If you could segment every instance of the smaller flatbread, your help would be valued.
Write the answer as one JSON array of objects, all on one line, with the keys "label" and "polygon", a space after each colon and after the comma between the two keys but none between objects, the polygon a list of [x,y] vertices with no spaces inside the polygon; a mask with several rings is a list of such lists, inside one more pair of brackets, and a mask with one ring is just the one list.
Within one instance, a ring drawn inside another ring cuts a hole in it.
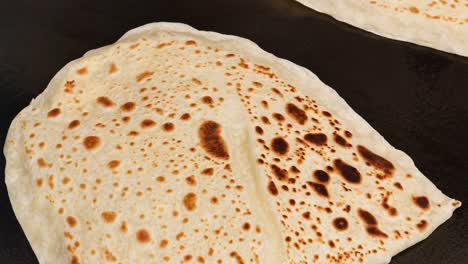
[{"label": "smaller flatbread", "polygon": [[306,6],[326,14],[330,15],[336,19],[376,34],[393,39],[410,42],[421,45],[464,56],[468,56],[468,1],[450,0],[444,1],[422,0],[370,0],[366,1],[346,0],[296,0]]}]

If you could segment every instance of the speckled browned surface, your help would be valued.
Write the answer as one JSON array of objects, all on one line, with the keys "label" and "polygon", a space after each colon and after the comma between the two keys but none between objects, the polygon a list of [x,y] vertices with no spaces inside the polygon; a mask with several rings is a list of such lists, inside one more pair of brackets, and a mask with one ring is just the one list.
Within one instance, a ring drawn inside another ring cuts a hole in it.
[{"label": "speckled browned surface", "polygon": [[[0,95],[2,101],[1,120],[2,145],[9,125],[14,116],[42,91],[50,79],[65,63],[82,55],[85,51],[111,43],[128,30],[143,24],[160,21],[183,22],[200,29],[241,36],[252,40],[268,51],[306,67],[315,73],[326,83],[332,87],[362,116],[393,145],[409,154],[423,173],[445,193],[467,204],[468,141],[466,137],[468,130],[468,59],[375,36],[353,28],[310,10],[293,1],[284,0],[192,1],[171,1],[121,4],[114,1],[75,1],[67,3],[60,1],[17,1],[9,3],[0,10]],[[454,216],[434,232],[429,238],[395,257],[393,263],[465,263],[468,255],[468,231],[465,205],[455,212]],[[37,263],[9,204],[2,176],[0,210],[4,213],[0,219],[0,263]]]}]

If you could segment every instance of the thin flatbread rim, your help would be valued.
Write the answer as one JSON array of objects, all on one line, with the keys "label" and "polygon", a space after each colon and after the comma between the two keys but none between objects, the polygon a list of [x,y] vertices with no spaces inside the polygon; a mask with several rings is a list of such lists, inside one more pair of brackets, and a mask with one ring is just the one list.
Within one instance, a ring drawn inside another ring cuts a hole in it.
[{"label": "thin flatbread rim", "polygon": [[[468,43],[466,38],[461,37],[457,38],[456,36],[460,36],[468,34],[468,28],[467,24],[463,25],[465,30],[452,28],[453,25],[443,25],[436,20],[432,21],[425,20],[417,16],[409,17],[407,22],[395,18],[401,17],[401,14],[395,15],[382,14],[381,12],[373,13],[368,11],[365,15],[357,12],[342,13],[322,7],[313,3],[316,0],[295,0],[306,7],[330,16],[339,21],[377,35],[394,40],[401,41],[421,46],[427,47],[454,54],[467,57],[468,55]],[[404,32],[397,29],[405,27]],[[430,36],[426,35],[427,31],[431,33]],[[366,19],[362,19],[362,16],[369,17]],[[347,3],[341,2],[344,6]],[[451,32],[446,32],[449,28]]]},{"label": "thin flatbread rim", "polygon": [[[83,57],[67,63],[51,80],[45,90],[31,102],[38,101],[44,103],[43,97],[52,99],[55,93],[61,86],[65,77],[72,68],[82,60],[88,57],[97,56],[114,45],[131,42],[142,37],[150,38],[161,33],[168,34],[182,34],[214,42],[231,50],[240,52],[248,58],[252,58],[270,67],[284,76],[288,76],[287,80],[296,84],[299,90],[309,97],[316,99],[319,104],[327,104],[328,109],[332,111],[346,124],[354,121],[361,124],[359,133],[367,134],[369,142],[376,146],[375,151],[383,153],[401,167],[408,171],[416,178],[421,181],[425,181],[428,187],[432,187],[444,196],[447,202],[454,202],[446,196],[427,178],[416,168],[413,161],[408,155],[392,146],[339,96],[337,92],[322,82],[314,73],[303,67],[264,51],[255,43],[247,39],[235,36],[206,31],[200,31],[188,25],[179,23],[158,22],[145,25],[131,30],[126,33],[116,42],[110,45],[86,52]],[[45,243],[37,239],[33,234],[40,237],[48,237],[53,240],[46,227],[37,230],[38,223],[47,223],[53,221],[58,221],[58,218],[48,218],[48,215],[33,216],[37,219],[34,224],[26,219],[31,216],[27,214],[28,210],[21,210],[21,207],[26,207],[32,202],[33,196],[24,198],[19,191],[22,187],[21,179],[32,179],[31,170],[21,165],[21,160],[26,160],[24,148],[18,151],[18,147],[5,143],[4,152],[6,158],[5,177],[9,197],[16,216],[26,236],[40,263],[47,263],[41,253]],[[439,226],[451,217],[456,207],[448,206],[442,206],[435,214],[431,215],[431,227],[426,230],[422,236],[413,237],[404,244],[387,253],[388,258],[382,261],[390,262],[392,256],[413,245],[423,240],[428,236]],[[20,131],[22,118],[27,117],[27,113],[33,109],[31,103],[15,117],[10,126],[5,142],[13,141],[17,144],[23,143],[23,135]],[[65,244],[62,248],[57,250],[65,250]],[[459,202],[457,207],[462,206]]]}]

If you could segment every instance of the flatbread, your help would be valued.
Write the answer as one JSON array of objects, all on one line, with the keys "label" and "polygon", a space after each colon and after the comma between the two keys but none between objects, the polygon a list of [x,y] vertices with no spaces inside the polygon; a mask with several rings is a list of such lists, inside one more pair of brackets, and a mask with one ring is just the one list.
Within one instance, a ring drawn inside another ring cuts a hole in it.
[{"label": "flatbread", "polygon": [[6,158],[6,182],[10,199],[17,217],[40,263],[364,263],[388,263],[392,256],[426,237],[438,226],[449,218],[460,203],[444,195],[418,170],[407,155],[393,148],[333,91],[306,69],[268,53],[246,39],[197,30],[183,24],[153,23],[129,31],[115,44],[88,52],[81,58],[66,65],[51,81],[46,90],[21,111],[11,124],[4,150]]},{"label": "flatbread", "polygon": [[425,0],[372,0],[366,1],[344,0],[296,0],[304,5],[323,13],[330,15],[336,19],[376,34],[398,40],[410,42],[421,45],[464,56],[468,56],[468,2],[456,0],[441,1]]}]

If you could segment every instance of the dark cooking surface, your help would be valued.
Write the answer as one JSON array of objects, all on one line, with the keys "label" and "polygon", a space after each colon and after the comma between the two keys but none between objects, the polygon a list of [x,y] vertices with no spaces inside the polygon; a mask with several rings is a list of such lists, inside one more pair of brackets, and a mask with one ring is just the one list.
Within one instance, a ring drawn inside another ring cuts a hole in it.
[{"label": "dark cooking surface", "polygon": [[[452,218],[440,227],[427,239],[395,257],[393,263],[443,263],[460,264],[468,261],[468,120],[468,59],[413,45],[381,38],[335,21],[329,17],[315,12],[291,0],[229,0],[153,1],[120,3],[116,1],[77,0],[71,1],[15,1],[3,1],[0,10],[0,135],[2,147],[11,120],[34,97],[41,93],[54,74],[67,62],[80,56],[88,50],[112,43],[128,30],[150,22],[165,21],[186,23],[200,29],[241,36],[250,39],[266,50],[310,69],[326,83],[331,86],[360,114],[393,145],[409,154],[421,170],[426,175],[446,194],[466,204],[457,210]],[[8,199],[2,172],[0,179],[0,263],[38,263],[15,217]],[[4,159],[2,155],[0,168],[4,168]]]}]

